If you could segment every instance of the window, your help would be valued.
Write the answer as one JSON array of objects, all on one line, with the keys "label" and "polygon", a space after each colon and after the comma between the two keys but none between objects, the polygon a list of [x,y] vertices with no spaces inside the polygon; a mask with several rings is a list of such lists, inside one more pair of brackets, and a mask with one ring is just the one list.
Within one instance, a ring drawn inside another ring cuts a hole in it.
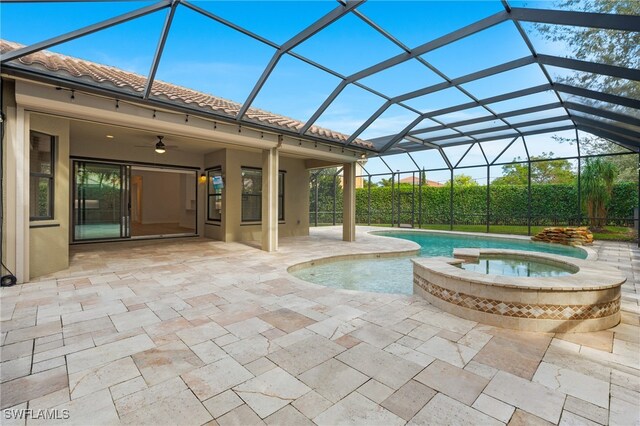
[{"label": "window", "polygon": [[[262,195],[262,169],[242,168],[242,222],[254,222],[261,221],[262,205],[261,207]],[[278,179],[278,221],[284,221],[284,180],[285,172],[280,171]]]},{"label": "window", "polygon": [[30,220],[42,220],[53,219],[54,205],[54,152],[55,140],[53,136],[48,135],[37,132],[30,132]]},{"label": "window", "polygon": [[278,221],[284,221],[284,181],[285,173],[280,170],[278,178]]},{"label": "window", "polygon": [[222,193],[223,185],[221,168],[218,167],[207,171],[207,198],[208,196],[207,220],[212,221],[221,221],[222,213]]}]

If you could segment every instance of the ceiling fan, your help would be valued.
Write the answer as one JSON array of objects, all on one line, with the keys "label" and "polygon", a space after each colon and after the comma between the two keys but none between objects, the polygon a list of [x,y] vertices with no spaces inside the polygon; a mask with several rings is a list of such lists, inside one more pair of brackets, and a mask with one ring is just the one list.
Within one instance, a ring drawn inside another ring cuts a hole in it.
[{"label": "ceiling fan", "polygon": [[[177,150],[178,146],[176,145],[165,145],[163,141],[164,136],[157,135],[158,140],[155,146],[155,152],[161,154],[165,153],[167,149],[176,150]],[[136,145],[136,147],[141,148],[149,148],[149,146],[147,145]]]}]

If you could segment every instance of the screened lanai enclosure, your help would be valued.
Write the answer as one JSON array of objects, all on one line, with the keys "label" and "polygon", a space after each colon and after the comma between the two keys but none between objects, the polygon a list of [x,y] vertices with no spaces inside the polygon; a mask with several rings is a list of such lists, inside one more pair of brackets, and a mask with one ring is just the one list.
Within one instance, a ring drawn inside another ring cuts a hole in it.
[{"label": "screened lanai enclosure", "polygon": [[[131,1],[31,2],[7,0],[2,4],[2,37],[5,41],[0,59],[3,74],[57,83],[69,91],[80,90],[112,98],[116,102],[133,102],[192,116],[261,129],[295,138],[313,147],[352,153],[360,165],[356,182],[356,220],[361,224],[459,229],[469,226],[500,232],[500,226],[512,226],[511,233],[532,233],[532,227],[552,225],[586,225],[637,228],[640,133],[640,7],[637,2],[573,1],[548,2],[482,1],[473,2],[417,1],[218,2],[171,0],[155,2]],[[49,68],[26,66],[30,55],[45,49],[106,64],[141,74],[137,90],[125,85],[106,88],[91,81],[51,75]],[[342,206],[340,165],[310,172],[310,222],[317,225],[341,223]],[[594,167],[599,157],[616,166],[615,176],[607,182],[610,201],[595,215],[588,207]],[[164,81],[228,99],[221,108],[192,101],[178,102],[154,89]],[[293,118],[277,124],[261,118],[268,111]],[[25,24],[38,31],[20,31]]]}]

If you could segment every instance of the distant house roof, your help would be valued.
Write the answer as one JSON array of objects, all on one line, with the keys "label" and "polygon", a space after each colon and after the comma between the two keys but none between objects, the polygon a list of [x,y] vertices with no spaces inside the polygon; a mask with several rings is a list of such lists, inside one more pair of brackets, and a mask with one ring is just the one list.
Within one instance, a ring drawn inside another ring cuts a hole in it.
[{"label": "distant house roof", "polygon": [[[36,68],[56,74],[62,74],[67,77],[107,86],[113,86],[136,93],[143,93],[147,77],[117,68],[44,50],[22,57],[17,60],[21,65],[31,68]],[[156,79],[152,84],[151,96],[164,98],[170,101],[187,105],[194,104],[203,109],[207,109],[234,119],[242,105],[233,101],[161,81]],[[248,120],[277,128],[296,131],[300,130],[304,125],[302,121],[255,108],[249,108],[245,116]],[[335,142],[344,143],[348,140],[348,135],[313,125],[308,129],[307,133]],[[23,45],[13,42],[0,39],[0,54],[23,47]],[[352,144],[367,148],[373,148],[373,144],[361,139],[355,139]]]},{"label": "distant house roof", "polygon": [[[412,177],[414,176],[409,176],[404,178],[400,179],[400,183],[408,183],[413,184],[411,183],[419,184],[420,180],[419,176]],[[444,186],[443,184],[436,181],[428,180],[426,180],[425,185],[432,187],[440,187]]]}]

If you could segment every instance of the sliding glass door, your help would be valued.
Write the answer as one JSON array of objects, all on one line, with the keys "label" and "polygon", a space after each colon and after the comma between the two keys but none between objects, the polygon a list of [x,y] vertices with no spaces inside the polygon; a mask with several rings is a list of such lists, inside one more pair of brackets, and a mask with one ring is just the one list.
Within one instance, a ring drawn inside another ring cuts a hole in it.
[{"label": "sliding glass door", "polygon": [[125,165],[85,161],[73,161],[73,222],[72,233],[73,241],[116,239],[130,238],[130,217],[129,184],[130,166]]}]

